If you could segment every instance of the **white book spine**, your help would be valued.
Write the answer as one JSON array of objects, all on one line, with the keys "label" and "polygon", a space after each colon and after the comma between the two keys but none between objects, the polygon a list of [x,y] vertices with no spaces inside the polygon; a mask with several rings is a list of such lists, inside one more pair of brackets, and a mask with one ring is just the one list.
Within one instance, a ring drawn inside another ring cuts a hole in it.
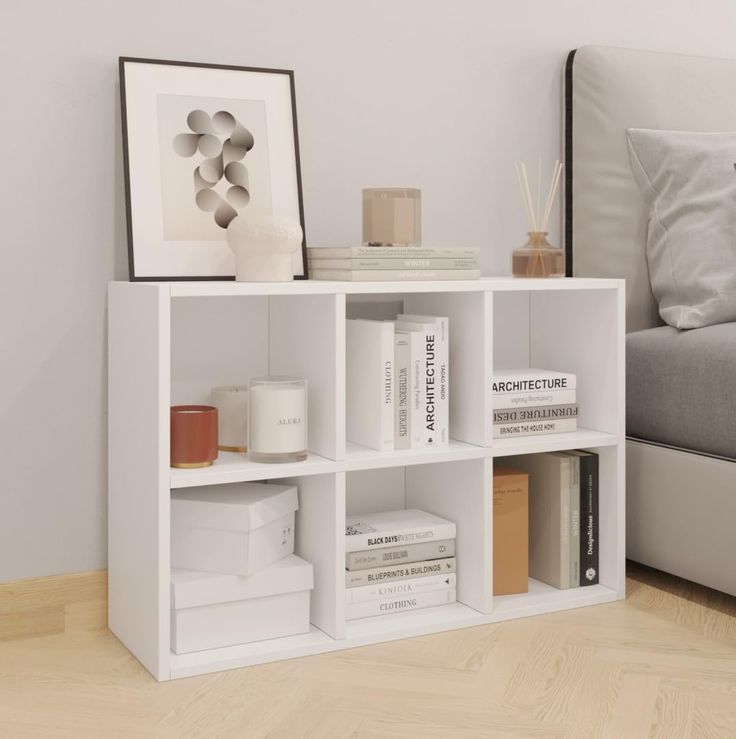
[{"label": "white book spine", "polygon": [[451,573],[446,575],[424,577],[413,579],[398,580],[393,582],[368,585],[346,589],[346,604],[385,599],[404,595],[453,589],[456,584],[456,573]]},{"label": "white book spine", "polygon": [[440,395],[439,344],[440,331],[438,326],[433,323],[403,320],[399,319],[396,323],[397,330],[405,330],[421,335],[421,347],[419,351],[420,362],[419,366],[415,365],[415,371],[419,373],[415,379],[418,385],[417,399],[421,404],[418,413],[420,425],[413,433],[413,447],[425,447],[436,446],[440,444],[440,420],[438,416]]},{"label": "white book spine", "polygon": [[423,526],[415,526],[404,528],[400,528],[390,531],[378,531],[367,533],[358,533],[346,535],[346,553],[359,552],[390,547],[397,547],[454,539],[456,535],[456,529],[455,522],[440,523]]},{"label": "white book spine", "polygon": [[493,439],[499,439],[535,435],[540,435],[558,433],[574,432],[577,428],[577,418],[570,418],[561,420],[526,422],[503,424],[493,424]]},{"label": "white book spine", "polygon": [[417,327],[428,325],[435,327],[437,343],[436,348],[436,356],[437,360],[436,371],[437,390],[436,397],[436,444],[447,444],[449,440],[449,378],[450,368],[449,345],[449,319],[444,317],[414,314],[400,314],[397,318],[398,323]]},{"label": "white book spine", "polygon": [[396,449],[407,449],[411,447],[411,428],[410,395],[411,388],[410,375],[411,356],[410,337],[406,332],[396,332],[395,336],[394,411],[395,424],[394,429],[394,445]]},{"label": "white book spine", "polygon": [[355,571],[346,571],[346,587],[350,588],[405,579],[413,579],[452,573],[456,572],[456,560],[453,556],[445,558],[397,565],[388,565],[380,567]]},{"label": "white book spine", "polygon": [[347,415],[347,434],[350,441],[381,451],[389,451],[394,449],[394,322],[352,319],[347,321],[346,333]]},{"label": "white book spine", "polygon": [[354,281],[409,281],[456,280],[480,280],[480,271],[476,269],[441,269],[419,270],[331,270],[315,269],[310,271],[310,278],[317,280]]},{"label": "white book spine", "polygon": [[450,589],[441,591],[426,592],[408,596],[400,596],[393,598],[348,604],[346,606],[346,619],[350,620],[355,619],[414,610],[421,608],[450,604],[456,601],[456,589]]},{"label": "white book spine", "polygon": [[494,394],[536,392],[556,390],[576,390],[576,374],[544,370],[531,369],[519,371],[499,371],[494,373],[492,380],[492,390]]},{"label": "white book spine", "polygon": [[576,390],[550,390],[552,391],[505,393],[493,394],[493,408],[497,410],[519,407],[535,407],[549,405],[567,405],[576,403]]},{"label": "white book spine", "polygon": [[410,379],[410,416],[411,444],[412,448],[422,447],[424,443],[424,427],[423,418],[424,398],[423,375],[424,345],[424,333],[417,331],[409,331],[411,364]]}]

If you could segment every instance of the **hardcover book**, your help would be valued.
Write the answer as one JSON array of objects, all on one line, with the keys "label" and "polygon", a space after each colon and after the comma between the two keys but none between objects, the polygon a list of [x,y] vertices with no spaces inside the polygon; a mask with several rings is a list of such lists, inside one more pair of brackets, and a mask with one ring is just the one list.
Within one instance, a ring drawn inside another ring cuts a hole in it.
[{"label": "hardcover book", "polygon": [[551,370],[522,368],[498,371],[494,373],[492,381],[492,390],[494,394],[520,393],[559,390],[576,390],[576,375]]},{"label": "hardcover book", "polygon": [[351,441],[379,451],[388,451],[394,449],[394,323],[390,321],[380,321],[357,319],[348,319],[346,323],[346,388],[347,438]]},{"label": "hardcover book", "polygon": [[570,587],[577,587],[580,581],[581,532],[580,527],[580,514],[581,498],[580,457],[572,452],[566,452],[570,457],[570,471],[571,475],[570,486]]},{"label": "hardcover book", "polygon": [[404,595],[386,599],[348,604],[346,606],[346,619],[348,620],[395,613],[448,604],[456,601],[456,592],[454,588],[445,590],[434,591],[409,595]]},{"label": "hardcover book", "polygon": [[[420,401],[419,425],[413,429],[412,447],[440,446],[448,443],[449,402],[448,388],[442,386],[442,374],[449,378],[447,362],[444,357],[445,351],[442,340],[443,331],[447,335],[446,319],[438,319],[445,322],[443,329],[443,323],[410,321],[400,318],[395,323],[397,330],[415,333],[421,336],[420,362],[418,366],[419,374],[415,399]],[[441,396],[444,389],[444,398]]]},{"label": "hardcover book", "polygon": [[[436,332],[434,378],[435,393],[436,443],[442,445],[449,443],[449,391],[450,369],[449,344],[449,318],[445,317],[411,314],[400,314],[397,318],[397,326],[417,324],[421,326],[435,326]],[[429,371],[429,365],[425,369]]]},{"label": "hardcover book", "polygon": [[596,453],[584,451],[574,451],[570,453],[579,456],[580,472],[580,564],[578,585],[583,586],[598,584],[599,580],[599,457]]},{"label": "hardcover book", "polygon": [[443,280],[478,280],[480,276],[480,270],[457,269],[405,270],[338,270],[310,269],[310,279],[332,281],[420,281]]},{"label": "hardcover book", "polygon": [[412,579],[399,580],[356,587],[346,589],[346,603],[353,603],[380,600],[403,595],[410,595],[425,592],[454,589],[456,584],[456,573],[451,573],[446,575],[437,575]]},{"label": "hardcover book", "polygon": [[367,258],[371,259],[382,258],[400,259],[405,258],[457,258],[478,259],[481,251],[477,248],[425,247],[403,247],[393,246],[387,247],[365,246],[354,246],[352,247],[308,247],[307,254],[309,259],[360,259]]},{"label": "hardcover book", "polygon": [[421,543],[375,549],[350,552],[346,553],[346,569],[351,570],[369,569],[391,564],[418,562],[427,560],[451,557],[455,556],[455,538],[433,541],[426,541]]},{"label": "hardcover book", "polygon": [[529,571],[530,577],[563,590],[570,587],[571,456],[561,451],[510,457],[505,460],[511,467],[521,469],[529,475]]},{"label": "hardcover book", "polygon": [[497,394],[493,395],[493,405],[496,410],[521,407],[534,407],[558,405],[567,405],[576,403],[576,390],[553,390],[549,391],[541,391]]},{"label": "hardcover book", "polygon": [[529,478],[527,472],[511,467],[494,467],[493,476],[493,595],[502,595],[528,592],[529,562]]},{"label": "hardcover book", "polygon": [[573,432],[577,429],[577,419],[575,418],[553,420],[499,424],[493,424],[493,439],[499,439],[513,437]]},{"label": "hardcover book", "polygon": [[309,260],[310,271],[314,269],[321,269],[350,270],[354,271],[367,270],[395,270],[462,269],[479,270],[478,260],[473,258],[401,257],[392,257],[374,258],[366,257],[364,258],[313,258]]},{"label": "hardcover book", "polygon": [[493,414],[494,424],[503,424],[558,419],[573,418],[577,418],[578,414],[578,408],[577,404],[567,404],[565,405],[556,405],[529,407],[525,407],[502,409],[495,409]]},{"label": "hardcover book", "polygon": [[352,552],[428,542],[455,538],[456,529],[455,523],[418,509],[401,509],[390,511],[350,515],[346,517],[346,552]]},{"label": "hardcover book", "polygon": [[394,445],[396,449],[406,449],[411,448],[411,414],[410,410],[411,388],[411,347],[410,336],[400,330],[395,332],[395,364],[394,389],[395,393],[394,402]]},{"label": "hardcover book", "polygon": [[346,587],[350,588],[363,586],[371,584],[406,579],[413,579],[453,573],[456,571],[456,559],[452,557],[430,560],[412,563],[386,566],[364,570],[346,571]]}]

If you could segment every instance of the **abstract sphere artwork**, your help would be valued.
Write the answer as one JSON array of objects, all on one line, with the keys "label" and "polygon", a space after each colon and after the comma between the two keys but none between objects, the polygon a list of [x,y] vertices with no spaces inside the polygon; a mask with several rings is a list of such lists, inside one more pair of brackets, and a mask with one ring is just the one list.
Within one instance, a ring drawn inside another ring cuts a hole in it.
[{"label": "abstract sphere artwork", "polygon": [[203,110],[192,110],[187,117],[188,132],[178,134],[173,141],[173,149],[180,157],[189,158],[199,154],[202,158],[193,170],[194,201],[200,210],[213,213],[215,222],[220,228],[225,229],[250,201],[250,188],[248,170],[243,161],[255,144],[254,135],[229,112],[222,109],[211,116]]}]

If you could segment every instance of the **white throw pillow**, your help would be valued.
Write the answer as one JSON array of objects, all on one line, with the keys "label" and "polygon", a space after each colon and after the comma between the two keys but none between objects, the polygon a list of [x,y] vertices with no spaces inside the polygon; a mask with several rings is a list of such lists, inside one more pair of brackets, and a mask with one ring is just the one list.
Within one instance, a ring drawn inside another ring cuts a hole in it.
[{"label": "white throw pillow", "polygon": [[627,129],[627,135],[632,172],[650,207],[646,250],[652,291],[658,303],[661,317],[668,324],[680,329],[696,328],[736,320],[736,133],[708,133],[634,129]]}]

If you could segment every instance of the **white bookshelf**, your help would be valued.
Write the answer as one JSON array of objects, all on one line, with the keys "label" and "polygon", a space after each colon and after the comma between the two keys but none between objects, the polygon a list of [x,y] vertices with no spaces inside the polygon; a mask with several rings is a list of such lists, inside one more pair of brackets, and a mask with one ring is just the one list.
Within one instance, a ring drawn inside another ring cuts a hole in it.
[{"label": "white bookshelf", "polygon": [[[602,603],[625,597],[624,501],[624,281],[603,279],[539,279],[485,278],[469,282],[361,283],[306,281],[279,284],[221,282],[111,283],[109,290],[109,627],[157,679],[165,680]],[[170,493],[173,488],[286,478],[299,486],[300,507],[296,521],[296,553],[314,565],[315,577],[308,634],[183,655],[170,652]],[[577,448],[589,449],[600,454],[600,585],[562,591],[531,580],[528,594],[492,596],[492,470],[495,457]],[[345,315],[379,316],[401,310],[450,316],[450,443],[444,448],[379,452],[348,442],[345,437]],[[344,524],[346,514],[415,506],[457,522],[457,604],[353,621],[345,621]],[[309,380],[309,457],[303,462],[280,465],[257,464],[240,455],[223,452],[211,468],[185,470],[169,468],[169,406],[176,403],[207,403],[212,386],[239,383],[266,373],[303,376]],[[492,440],[492,369],[526,366],[573,372],[578,375],[579,428],[575,433]]]}]

